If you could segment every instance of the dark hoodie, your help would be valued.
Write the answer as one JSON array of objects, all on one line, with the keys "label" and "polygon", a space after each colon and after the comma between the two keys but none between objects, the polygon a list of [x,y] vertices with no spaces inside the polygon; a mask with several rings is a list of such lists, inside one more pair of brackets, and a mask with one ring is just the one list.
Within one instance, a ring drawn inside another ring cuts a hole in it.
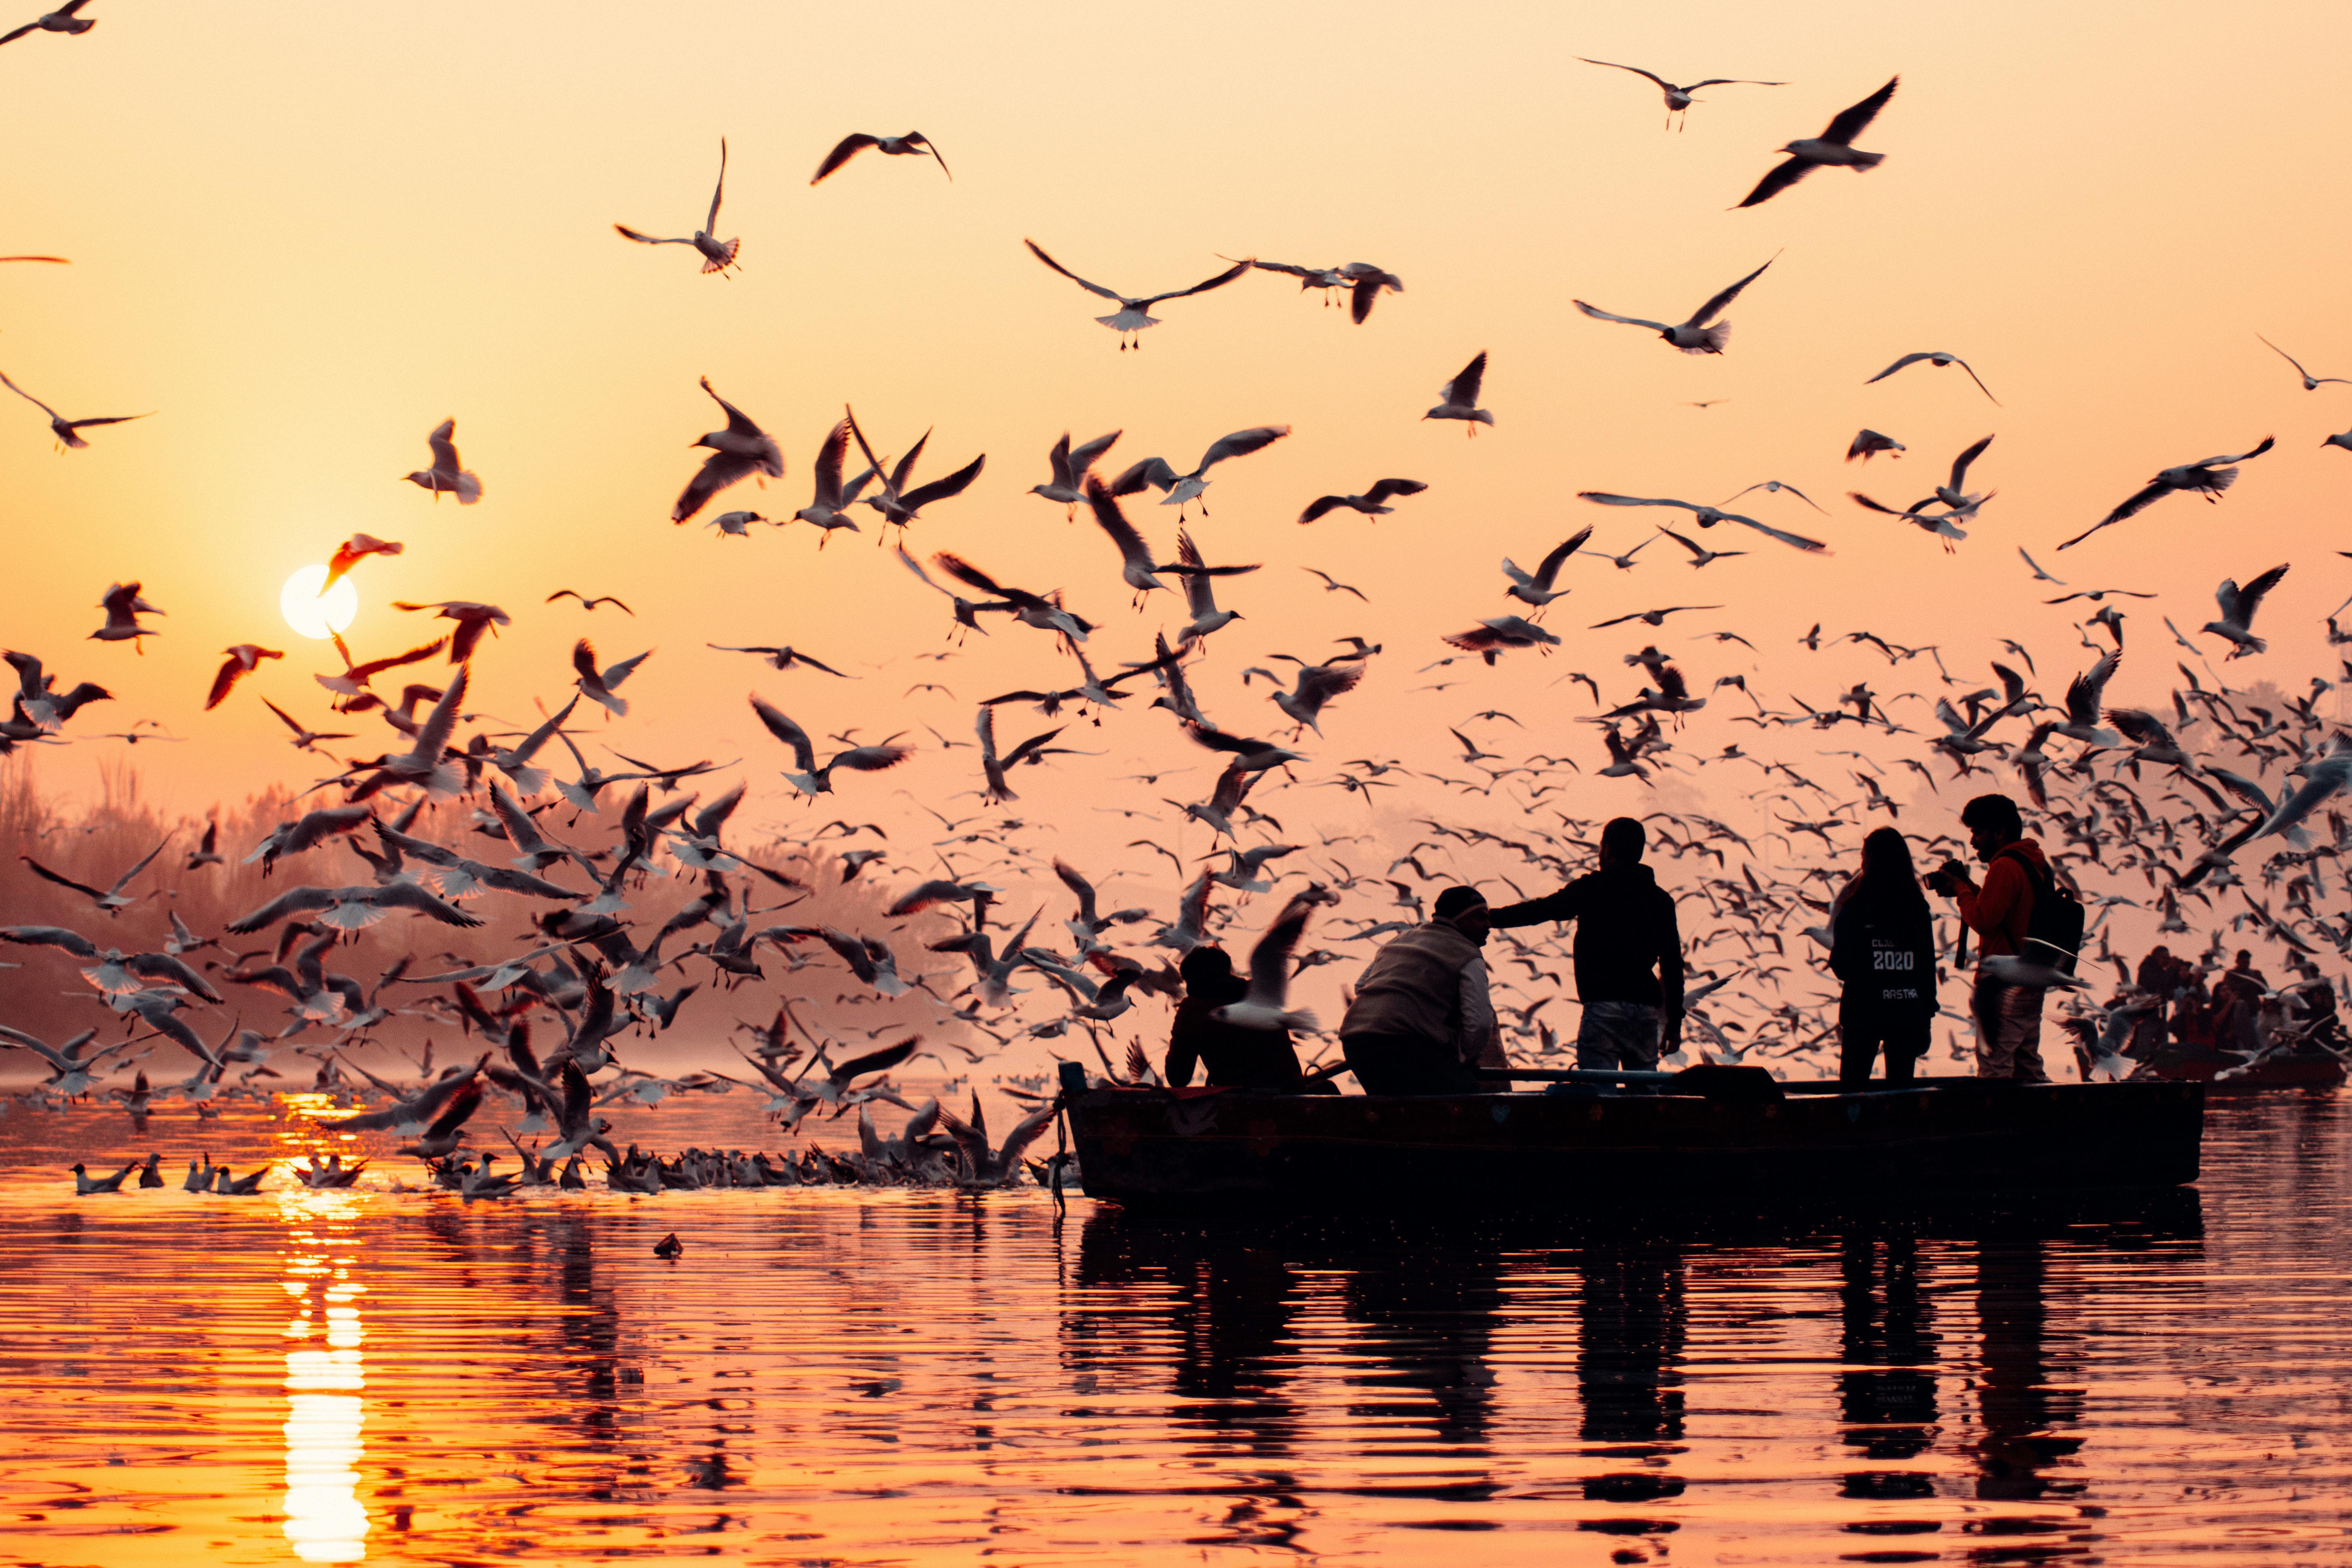
[{"label": "dark hoodie", "polygon": [[1499,929],[1554,921],[1578,921],[1573,947],[1575,977],[1580,1002],[1633,1002],[1679,1012],[1683,1004],[1684,967],[1673,899],[1657,886],[1653,869],[1643,863],[1601,868],[1542,898],[1491,910],[1491,924]]}]

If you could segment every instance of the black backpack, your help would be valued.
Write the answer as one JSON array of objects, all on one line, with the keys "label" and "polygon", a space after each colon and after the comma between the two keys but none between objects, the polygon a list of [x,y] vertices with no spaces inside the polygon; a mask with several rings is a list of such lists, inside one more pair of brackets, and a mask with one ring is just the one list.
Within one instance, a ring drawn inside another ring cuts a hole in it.
[{"label": "black backpack", "polygon": [[2044,865],[2038,866],[2024,854],[2011,857],[2027,876],[2032,895],[2028,924],[2020,956],[2027,961],[2045,963],[2061,973],[2074,974],[2085,931],[2086,915],[2082,900]]}]

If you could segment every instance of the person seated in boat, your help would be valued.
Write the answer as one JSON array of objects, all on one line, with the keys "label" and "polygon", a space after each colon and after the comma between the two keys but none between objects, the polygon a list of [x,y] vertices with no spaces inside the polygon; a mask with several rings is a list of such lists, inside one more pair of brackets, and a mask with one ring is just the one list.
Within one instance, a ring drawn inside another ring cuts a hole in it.
[{"label": "person seated in boat", "polygon": [[2152,1004],[2135,1024],[2121,1054],[2136,1060],[2145,1060],[2165,1047],[2168,1034],[2168,1014],[2177,999],[2185,993],[2192,969],[2185,961],[2171,954],[2168,946],[2159,943],[2140,963],[2136,973],[2136,988]]},{"label": "person seated in boat", "polygon": [[1471,1070],[1477,1067],[1504,1068],[1510,1064],[1502,1051],[1481,951],[1490,931],[1486,900],[1472,887],[1445,888],[1434,902],[1433,919],[1391,938],[1366,968],[1340,1026],[1342,1048],[1348,1066],[1367,1095],[1444,1095],[1507,1091],[1509,1085],[1480,1079]]},{"label": "person seated in boat", "polygon": [[1906,1085],[1913,1080],[1915,1063],[1927,1051],[1936,1007],[1936,943],[1931,915],[1903,835],[1890,826],[1871,832],[1863,843],[1861,868],[1832,901],[1830,969],[1843,984],[1839,1014],[1842,1086],[1857,1089],[1868,1083],[1874,1059],[1885,1051],[1886,1082]]},{"label": "person seated in boat", "polygon": [[2242,1051],[2255,1051],[2262,1047],[2257,1024],[2263,1002],[2270,988],[2261,972],[2252,966],[2251,950],[2239,950],[2233,965],[2213,984],[2213,1002],[2216,1015],[2216,1048]]},{"label": "person seated in boat", "polygon": [[1178,1005],[1164,1063],[1164,1079],[1171,1088],[1190,1087],[1197,1067],[1205,1068],[1208,1086],[1301,1092],[1305,1087],[1302,1070],[1287,1029],[1246,1028],[1217,1020],[1212,1015],[1215,1008],[1242,1000],[1248,991],[1247,982],[1235,973],[1229,954],[1215,944],[1202,944],[1187,952],[1178,967],[1185,985],[1185,995]]},{"label": "person seated in boat", "polygon": [[1572,963],[1582,1011],[1577,1043],[1579,1068],[1654,1070],[1661,1050],[1679,1050],[1684,1019],[1684,964],[1674,902],[1643,860],[1646,835],[1639,820],[1621,816],[1603,826],[1597,869],[1545,897],[1495,909],[1490,919],[1497,929],[1576,920]]}]

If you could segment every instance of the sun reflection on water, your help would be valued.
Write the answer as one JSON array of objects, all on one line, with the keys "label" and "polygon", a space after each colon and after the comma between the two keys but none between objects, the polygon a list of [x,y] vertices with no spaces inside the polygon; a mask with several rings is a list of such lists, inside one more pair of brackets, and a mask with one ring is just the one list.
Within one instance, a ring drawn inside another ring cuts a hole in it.
[{"label": "sun reflection on water", "polygon": [[363,1331],[358,1303],[364,1288],[351,1278],[352,1258],[338,1249],[348,1241],[347,1223],[355,1205],[348,1194],[295,1191],[281,1195],[281,1209],[292,1225],[283,1285],[294,1309],[286,1333],[285,1490],[282,1531],[298,1557],[307,1562],[342,1563],[363,1559],[371,1521],[358,1496],[364,1420]]}]

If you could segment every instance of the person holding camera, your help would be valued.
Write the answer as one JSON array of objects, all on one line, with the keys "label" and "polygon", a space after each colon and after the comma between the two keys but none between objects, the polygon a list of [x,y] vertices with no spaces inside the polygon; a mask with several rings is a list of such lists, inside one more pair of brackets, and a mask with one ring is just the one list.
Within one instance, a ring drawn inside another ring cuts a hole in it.
[{"label": "person holding camera", "polygon": [[1965,927],[1979,936],[1979,966],[1971,999],[1978,1033],[1978,1077],[2035,1083],[2050,1081],[2039,1050],[2043,988],[2003,983],[1987,971],[1988,961],[2021,954],[2032,921],[2036,891],[2053,882],[2048,862],[2038,842],[2025,837],[2021,815],[2012,798],[1996,793],[1972,798],[1959,814],[1976,856],[1988,868],[1979,886],[1960,861],[1948,858],[1926,880],[1940,893],[1954,899]]},{"label": "person holding camera", "polygon": [[1868,1084],[1874,1059],[1884,1051],[1887,1083],[1912,1082],[1916,1062],[1929,1047],[1929,1026],[1936,1010],[1936,947],[1931,916],[1903,835],[1890,826],[1869,833],[1863,845],[1861,870],[1832,900],[1831,969],[1843,985],[1840,1007],[1841,1085],[1851,1089]]}]

